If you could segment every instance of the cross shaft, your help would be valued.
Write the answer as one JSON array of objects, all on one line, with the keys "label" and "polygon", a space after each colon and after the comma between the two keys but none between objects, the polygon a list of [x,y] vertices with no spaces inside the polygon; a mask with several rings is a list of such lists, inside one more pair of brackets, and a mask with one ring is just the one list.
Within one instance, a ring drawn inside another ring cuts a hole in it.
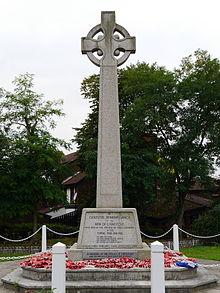
[{"label": "cross shaft", "polygon": [[[115,23],[115,12],[102,12],[101,17],[101,24],[97,25],[88,33],[87,37],[82,38],[82,53],[87,55],[88,57],[95,65],[100,66],[100,79],[99,102],[99,116],[98,139],[97,179],[96,208],[122,208],[122,191],[121,168],[120,137],[120,129],[119,120],[117,66],[123,64],[128,58],[130,54],[135,52],[135,38],[130,36],[128,32],[122,27]],[[103,33],[97,39],[93,38],[99,33]],[[121,40],[114,32],[118,32],[122,37]],[[99,59],[94,54],[96,51],[101,58]]]}]

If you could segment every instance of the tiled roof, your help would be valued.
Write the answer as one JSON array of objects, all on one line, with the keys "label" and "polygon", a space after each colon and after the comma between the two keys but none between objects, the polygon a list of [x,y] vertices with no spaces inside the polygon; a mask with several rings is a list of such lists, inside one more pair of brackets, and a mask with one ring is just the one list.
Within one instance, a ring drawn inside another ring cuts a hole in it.
[{"label": "tiled roof", "polygon": [[63,156],[62,161],[63,164],[68,163],[75,161],[78,157],[78,153],[76,152],[74,152]]},{"label": "tiled roof", "polygon": [[51,219],[57,218],[63,216],[64,216],[70,213],[72,213],[77,209],[69,208],[60,208],[60,209],[55,211],[51,211],[45,214],[49,216],[50,216]]},{"label": "tiled roof", "polygon": [[213,201],[210,199],[205,198],[200,196],[189,194],[188,194],[185,199],[184,208],[185,211],[196,210],[194,209],[203,208],[207,208],[211,207]]},{"label": "tiled roof", "polygon": [[64,185],[70,185],[75,184],[79,182],[83,179],[84,179],[86,175],[85,174],[84,172],[78,172],[77,174],[68,178],[61,183]]},{"label": "tiled roof", "polygon": [[199,196],[195,195],[189,194],[186,196],[186,200],[197,203],[198,204],[204,206],[210,207],[212,204],[212,200],[210,199],[208,199],[204,197]]},{"label": "tiled roof", "polygon": [[190,191],[205,191],[208,189],[203,186],[205,185],[203,185],[199,182],[195,182],[190,188]]},{"label": "tiled roof", "polygon": [[44,214],[52,211],[55,210],[59,209],[63,207],[64,206],[60,204],[55,207],[57,208],[51,207],[46,207],[39,210],[37,211]]}]

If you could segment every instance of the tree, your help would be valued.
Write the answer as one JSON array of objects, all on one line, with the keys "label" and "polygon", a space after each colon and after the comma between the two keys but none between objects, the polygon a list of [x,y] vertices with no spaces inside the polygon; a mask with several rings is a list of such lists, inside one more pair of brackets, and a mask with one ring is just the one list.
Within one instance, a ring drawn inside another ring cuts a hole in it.
[{"label": "tree", "polygon": [[177,82],[177,91],[179,98],[177,113],[177,119],[175,125],[178,130],[174,145],[171,140],[168,145],[169,148],[168,155],[175,171],[179,196],[179,224],[181,224],[183,215],[183,208],[184,200],[195,177],[200,178],[201,182],[207,185],[210,184],[211,179],[210,176],[214,170],[214,162],[216,157],[219,157],[220,121],[220,63],[218,59],[212,59],[207,51],[197,50],[194,54],[183,59],[180,68],[175,71]]},{"label": "tree", "polygon": [[29,74],[23,74],[14,80],[15,89],[13,93],[1,89],[0,96],[0,102],[1,114],[0,119],[1,125],[2,141],[0,137],[1,154],[0,161],[0,186],[1,202],[0,211],[2,216],[14,217],[25,215],[32,213],[33,217],[34,230],[36,229],[37,221],[37,211],[41,204],[46,202],[55,205],[60,202],[65,202],[66,197],[64,192],[61,187],[61,183],[66,174],[66,168],[60,163],[63,153],[57,149],[60,146],[68,147],[64,141],[55,138],[50,134],[49,129],[54,128],[55,124],[53,117],[63,115],[60,107],[61,101],[52,102],[43,100],[43,95],[36,94],[33,90],[33,75]]},{"label": "tree", "polygon": [[146,86],[150,84],[149,78],[138,83],[138,76],[137,72],[133,71],[134,79],[132,75],[126,80],[125,89],[130,92],[129,88],[134,88],[136,97],[132,105],[126,109],[124,121],[128,120],[127,132],[131,126],[132,131],[149,131],[153,133],[157,136],[157,152],[162,159],[160,163],[163,168],[172,171],[176,179],[176,189],[178,192],[178,201],[177,212],[178,224],[182,226],[185,198],[196,177],[199,177],[202,183],[209,184],[211,179],[210,175],[213,171],[215,156],[219,156],[219,121],[220,109],[219,105],[220,97],[220,62],[216,59],[211,59],[210,55],[205,51],[198,50],[191,56],[183,59],[179,69],[173,72],[174,80],[170,84],[168,80],[158,83],[159,79],[153,81],[154,87],[151,87],[152,91]]},{"label": "tree", "polygon": [[[158,178],[163,182],[163,188],[166,189],[170,182],[173,181],[173,174],[162,169],[158,162],[158,155],[156,151],[157,139],[153,132],[143,129],[138,129],[126,115],[126,111],[130,106],[134,104],[134,101],[143,90],[138,86],[139,93],[134,87],[127,89],[126,84],[130,85],[129,78],[138,77],[134,82],[135,85],[139,80],[141,86],[151,89],[148,94],[149,99],[154,89],[166,80],[171,88],[174,81],[173,75],[163,68],[159,68],[156,64],[149,66],[146,64],[139,64],[128,69],[119,71],[119,87],[120,109],[120,115],[122,127],[121,130],[122,156],[123,192],[124,207],[136,207],[139,213],[139,217],[143,218],[143,222],[146,215],[146,209],[150,202],[154,201],[156,194],[156,187],[159,185]],[[81,90],[85,98],[88,98],[91,104],[92,111],[80,129],[77,129],[77,133],[75,140],[78,144],[81,164],[81,168],[85,171],[88,177],[92,178],[96,178],[96,163],[98,120],[98,108],[99,76],[94,75],[83,81]],[[142,75],[142,80],[150,78],[150,82],[147,85],[140,81]],[[157,80],[157,86],[153,83]],[[166,94],[161,91],[161,95]],[[92,194],[93,198],[95,198],[95,194]]]},{"label": "tree", "polygon": [[[155,64],[138,63],[119,71],[119,87],[121,130],[123,181],[123,193],[128,204],[136,206],[143,207],[154,197],[155,189],[155,182],[160,183],[160,187],[171,190],[170,186],[171,182],[178,193],[177,202],[176,217],[178,224],[182,226],[185,198],[195,179],[199,177],[203,184],[210,184],[215,158],[219,157],[220,97],[220,64],[218,59],[213,59],[206,51],[198,50],[192,55],[182,60],[179,68],[171,72]],[[81,155],[82,166],[88,174],[95,174],[95,162],[88,164],[88,159],[95,158],[94,153],[96,149],[97,139],[97,125],[98,91],[97,75],[83,81],[82,92],[86,98],[90,99],[92,110],[88,118],[78,131],[75,140],[78,144]],[[145,138],[152,138],[153,143],[147,143]]]}]

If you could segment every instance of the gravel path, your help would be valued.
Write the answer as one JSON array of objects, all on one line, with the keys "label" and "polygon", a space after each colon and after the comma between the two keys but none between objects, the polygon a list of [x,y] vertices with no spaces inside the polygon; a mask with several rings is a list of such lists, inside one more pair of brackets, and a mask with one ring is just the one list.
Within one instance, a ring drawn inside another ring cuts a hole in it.
[{"label": "gravel path", "polygon": [[[204,293],[220,293],[220,266],[218,267],[214,267],[206,268],[209,272],[217,276],[219,280],[218,283],[218,287],[211,289],[205,289],[201,290],[200,288],[199,292]],[[197,259],[198,263],[206,265],[215,264],[220,264],[220,262],[219,261],[207,260],[201,259]]]},{"label": "gravel path", "polygon": [[[18,267],[20,262],[21,262],[21,260],[18,260],[14,261],[10,261],[4,262],[0,262],[0,279],[12,271]],[[14,292],[14,290],[10,290],[3,287],[3,284],[0,280],[0,293],[10,293]]]}]

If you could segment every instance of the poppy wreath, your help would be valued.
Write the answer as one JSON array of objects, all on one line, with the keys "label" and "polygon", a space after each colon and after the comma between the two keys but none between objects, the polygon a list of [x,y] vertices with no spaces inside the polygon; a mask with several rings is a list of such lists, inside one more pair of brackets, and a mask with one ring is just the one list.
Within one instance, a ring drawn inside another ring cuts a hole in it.
[{"label": "poppy wreath", "polygon": [[[113,268],[120,269],[143,268],[151,268],[151,259],[147,258],[142,260],[138,260],[134,258],[125,257],[119,258],[108,258],[96,260],[73,261],[66,259],[66,269],[78,269],[95,267],[96,268]],[[40,253],[36,254],[28,259],[21,262],[20,265],[22,267],[28,267],[39,268],[52,269],[52,253],[48,252],[44,253]],[[195,259],[185,257],[182,253],[178,252],[164,251],[164,268],[168,268],[176,265],[176,263],[183,260],[188,261],[196,262]]]}]

